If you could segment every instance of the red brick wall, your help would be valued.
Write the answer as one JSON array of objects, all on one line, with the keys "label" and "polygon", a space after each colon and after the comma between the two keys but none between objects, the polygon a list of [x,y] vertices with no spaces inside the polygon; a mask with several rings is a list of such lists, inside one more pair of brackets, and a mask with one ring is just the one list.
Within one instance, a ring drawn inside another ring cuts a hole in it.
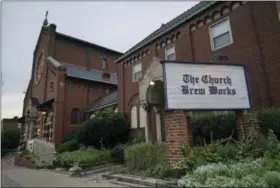
[{"label": "red brick wall", "polygon": [[[67,101],[64,105],[65,110],[64,113],[64,129],[68,132],[71,121],[71,113],[72,109],[76,108],[80,109],[81,115],[81,120],[82,122],[84,116],[83,111],[90,103],[97,99],[106,95],[106,90],[109,89],[115,88],[117,87],[112,85],[106,84],[89,82],[81,80],[75,79],[67,78],[65,86],[65,101]],[[74,88],[70,86],[70,83],[73,84]]]},{"label": "red brick wall", "polygon": [[58,61],[67,63],[83,67],[87,66],[86,65],[86,56],[85,49],[82,47],[78,45],[72,44],[64,40],[56,40],[55,53],[55,59],[59,60]]},{"label": "red brick wall", "polygon": [[[280,98],[280,89],[276,89],[279,84],[279,73],[280,68],[279,59],[279,29],[280,25],[278,20],[275,2],[247,2],[236,9],[232,10],[221,17],[193,31],[190,30],[190,26],[206,16],[211,15],[216,11],[221,11],[225,5],[229,6],[234,2],[223,2],[199,15],[191,21],[168,33],[147,46],[135,52],[118,64],[118,78],[119,82],[118,93],[118,100],[119,110],[123,112],[129,112],[128,103],[139,91],[138,82],[132,82],[132,64],[127,62],[134,58],[140,52],[145,49],[149,49],[151,53],[140,60],[143,63],[142,70],[144,70],[150,62],[152,57],[156,56],[161,59],[165,59],[165,48],[155,49],[157,44],[180,31],[181,37],[175,41],[176,60],[206,61],[211,60],[215,61],[215,56],[219,55],[228,56],[228,61],[220,61],[223,62],[230,62],[243,63],[247,65],[249,79],[249,83],[253,106],[256,107],[265,107],[273,105],[280,106],[279,102]],[[233,43],[230,45],[214,52],[211,51],[209,35],[209,26],[214,23],[224,18],[229,16],[233,39]],[[270,84],[265,81],[265,73],[267,73]],[[256,16],[257,12],[260,15]],[[266,57],[263,58],[261,54]],[[270,100],[270,94],[272,99]],[[264,48],[265,50],[261,53]]]},{"label": "red brick wall", "polygon": [[116,73],[116,66],[114,62],[119,56],[118,54],[112,53],[105,50],[98,49],[94,49],[90,47],[87,45],[83,45],[58,37],[56,37],[55,52],[55,58],[59,61],[71,64],[82,67],[86,67],[90,69],[101,70],[102,70],[101,58],[105,57],[108,61],[108,66],[106,70],[108,72],[112,73]]},{"label": "red brick wall", "polygon": [[[52,65],[48,64],[47,76],[46,93],[46,100],[53,99],[51,98],[56,98],[57,88],[58,88],[57,85],[58,87],[57,78],[57,73],[56,73],[57,71]],[[53,90],[51,90],[51,82],[53,85]]]},{"label": "red brick wall", "polygon": [[[49,27],[43,28],[34,51],[34,58],[32,70],[31,91],[31,97],[37,97],[40,103],[41,102],[55,97],[55,101],[53,105],[54,109],[54,139],[56,148],[57,148],[64,133],[64,132],[68,130],[70,122],[70,113],[73,108],[78,107],[83,113],[83,109],[86,108],[89,103],[94,100],[105,95],[106,88],[116,88],[116,86],[105,84],[89,82],[76,79],[75,81],[83,86],[79,88],[69,88],[67,85],[67,79],[65,75],[65,70],[60,68],[58,69],[47,62],[47,57],[50,56],[61,62],[67,63],[82,67],[101,70],[101,57],[104,57],[108,59],[108,67],[107,72],[116,73],[114,60],[117,59],[120,54],[100,48],[84,43],[78,42],[68,37],[64,37],[59,34],[56,34],[56,26],[50,25]],[[42,77],[38,85],[34,84],[34,74],[41,50],[44,50],[44,56],[46,61],[44,65]],[[55,83],[53,92],[49,91],[51,82]],[[60,82],[64,85],[59,85]]]},{"label": "red brick wall", "polygon": [[268,96],[268,104],[275,106],[280,106],[280,87],[279,89],[280,81],[280,65],[279,61],[280,57],[280,21],[278,16],[278,12],[276,2],[250,2],[252,15],[254,15],[255,21],[254,19],[255,28],[256,32],[258,32],[257,36],[259,39],[260,50],[263,52],[260,55],[264,66],[263,70],[267,75],[267,79],[269,84],[267,84]]},{"label": "red brick wall", "polygon": [[6,130],[11,128],[15,128],[19,126],[18,125],[19,121],[16,119],[3,119],[1,123],[2,123],[2,127],[1,128],[2,130]]},{"label": "red brick wall", "polygon": [[34,53],[34,60],[32,69],[32,73],[31,78],[32,78],[31,83],[32,84],[31,89],[31,96],[36,97],[37,97],[40,102],[43,102],[45,99],[45,93],[47,74],[47,61],[44,63],[42,76],[39,83],[36,85],[34,81],[35,74],[36,70],[36,66],[37,66],[40,54],[42,50],[44,51],[44,55],[45,61],[48,56],[49,38],[49,34],[48,29],[43,29]]},{"label": "red brick wall", "polygon": [[183,111],[175,110],[177,111],[166,111],[164,115],[165,128],[166,140],[165,144],[167,152],[167,156],[170,162],[175,162],[182,158],[182,151],[181,149],[183,144],[189,144],[186,146],[191,146],[191,141],[192,139],[190,125]]}]

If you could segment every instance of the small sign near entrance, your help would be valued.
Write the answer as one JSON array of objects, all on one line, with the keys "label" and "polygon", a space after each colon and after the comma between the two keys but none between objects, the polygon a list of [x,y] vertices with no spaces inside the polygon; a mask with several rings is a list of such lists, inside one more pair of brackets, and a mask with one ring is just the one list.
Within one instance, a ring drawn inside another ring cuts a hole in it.
[{"label": "small sign near entrance", "polygon": [[165,102],[165,109],[206,110],[229,110],[250,109],[251,107],[250,98],[248,90],[247,73],[244,65],[238,64],[211,63],[191,62],[167,61],[162,61],[163,67],[164,82]]}]

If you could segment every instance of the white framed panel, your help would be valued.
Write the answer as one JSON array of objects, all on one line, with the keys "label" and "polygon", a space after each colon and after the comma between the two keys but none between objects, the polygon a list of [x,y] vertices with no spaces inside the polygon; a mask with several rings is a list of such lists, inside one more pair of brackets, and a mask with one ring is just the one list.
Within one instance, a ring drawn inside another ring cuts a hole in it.
[{"label": "white framed panel", "polygon": [[209,63],[187,62],[164,61],[163,64],[165,91],[165,109],[177,109],[200,110],[224,110],[247,109],[251,108],[250,98],[247,85],[247,78],[245,66],[236,64],[221,64]]}]

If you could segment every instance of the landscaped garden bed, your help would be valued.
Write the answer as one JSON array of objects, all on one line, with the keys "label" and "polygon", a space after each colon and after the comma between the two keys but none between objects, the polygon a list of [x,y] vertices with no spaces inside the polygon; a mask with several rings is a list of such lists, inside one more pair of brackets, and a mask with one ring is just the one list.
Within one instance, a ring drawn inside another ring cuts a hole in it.
[{"label": "landscaped garden bed", "polygon": [[48,164],[41,160],[39,156],[35,154],[28,151],[24,151],[24,152],[17,153],[15,157],[15,165],[20,166],[26,167],[32,169],[36,169],[49,168],[53,165],[48,165]]},{"label": "landscaped garden bed", "polygon": [[[170,165],[165,154],[165,150],[164,145],[146,143],[139,139],[135,142],[126,142],[116,139],[121,135],[125,135],[127,130],[127,125],[121,128],[117,128],[126,122],[120,114],[113,114],[107,112],[98,116],[97,119],[85,122],[83,126],[74,133],[69,134],[65,138],[60,151],[57,155],[57,160],[60,165],[70,167],[76,164],[83,168],[103,164],[114,163],[123,164],[124,168],[117,173],[135,175],[143,177],[152,177],[157,179],[172,180],[173,183],[176,178],[181,186],[190,187],[232,187],[236,186],[249,187],[277,187],[280,183],[280,144],[279,140],[280,126],[280,109],[268,109],[260,111],[259,116],[261,132],[260,137],[248,137],[243,140],[237,141],[235,116],[231,113],[218,115],[206,114],[201,114],[193,117],[192,121],[193,129],[194,145],[192,148],[182,145],[183,158],[175,164]],[[77,150],[79,144],[83,143],[86,147],[91,146],[98,149],[89,149]],[[269,134],[269,129],[272,129]]]}]

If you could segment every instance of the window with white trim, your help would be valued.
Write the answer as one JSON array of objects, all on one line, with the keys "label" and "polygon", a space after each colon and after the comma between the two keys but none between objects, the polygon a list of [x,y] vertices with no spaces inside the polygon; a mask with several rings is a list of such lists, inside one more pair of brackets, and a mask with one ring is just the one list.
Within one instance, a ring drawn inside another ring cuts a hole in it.
[{"label": "window with white trim", "polygon": [[131,121],[131,129],[133,129],[137,128],[137,107],[135,106],[134,105],[131,109],[131,117],[130,115]]},{"label": "window with white trim", "polygon": [[175,46],[169,46],[171,47],[167,47],[165,50],[165,59],[168,60],[175,60],[176,56],[175,55]]},{"label": "window with white trim", "polygon": [[213,25],[209,27],[209,33],[210,37],[211,45],[212,50],[216,50],[224,47],[229,45],[233,42],[232,37],[232,35],[230,25],[229,18],[226,18]]},{"label": "window with white trim", "polygon": [[141,106],[140,109],[140,127],[142,128],[146,127],[147,123],[147,113],[145,109]]},{"label": "window with white trim", "polygon": [[134,82],[139,81],[142,79],[142,63],[138,63],[132,66],[132,68],[133,78],[132,78]]}]

